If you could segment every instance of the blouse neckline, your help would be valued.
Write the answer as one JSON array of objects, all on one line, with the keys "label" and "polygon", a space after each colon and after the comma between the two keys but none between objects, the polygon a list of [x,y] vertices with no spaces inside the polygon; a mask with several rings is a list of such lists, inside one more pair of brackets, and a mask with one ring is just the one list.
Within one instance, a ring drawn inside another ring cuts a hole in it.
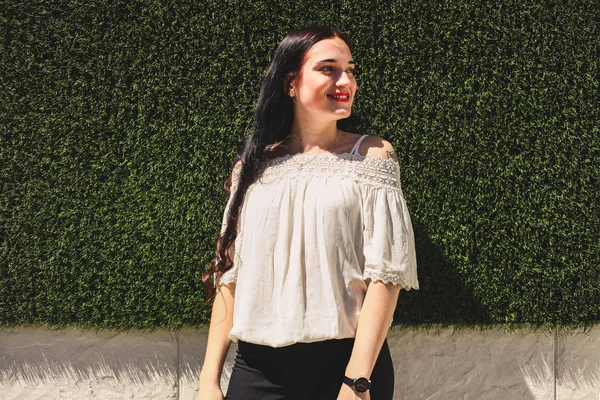
[{"label": "blouse neckline", "polygon": [[278,156],[267,160],[265,165],[269,166],[281,164],[293,159],[296,161],[304,160],[306,158],[310,161],[325,158],[353,161],[367,161],[395,164],[395,160],[391,158],[384,158],[381,156],[374,157],[367,154],[364,155],[360,154],[353,154],[349,152],[341,153],[335,153],[327,151],[317,153],[310,153],[312,152],[302,153],[299,152],[291,154],[286,154],[282,156]]},{"label": "blouse neckline", "polygon": [[400,168],[398,162],[392,158],[383,158],[380,154],[376,157],[360,154],[323,152],[319,153],[302,153],[288,154],[267,160],[259,179],[263,185],[280,180],[285,177],[292,177],[312,179],[318,177],[330,177],[349,178],[365,184],[395,189],[400,189]]}]

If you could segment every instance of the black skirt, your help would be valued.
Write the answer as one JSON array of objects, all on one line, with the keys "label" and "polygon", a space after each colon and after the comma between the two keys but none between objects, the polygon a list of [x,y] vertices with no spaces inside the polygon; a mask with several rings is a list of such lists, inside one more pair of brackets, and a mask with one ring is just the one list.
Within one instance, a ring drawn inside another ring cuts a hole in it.
[{"label": "black skirt", "polygon": [[[225,400],[307,400],[335,400],[343,383],[344,374],[353,348],[354,339],[341,339],[309,343],[300,343],[278,348],[248,343],[240,340]],[[371,400],[393,400],[394,378],[393,364],[387,343],[385,340],[371,375]]]}]

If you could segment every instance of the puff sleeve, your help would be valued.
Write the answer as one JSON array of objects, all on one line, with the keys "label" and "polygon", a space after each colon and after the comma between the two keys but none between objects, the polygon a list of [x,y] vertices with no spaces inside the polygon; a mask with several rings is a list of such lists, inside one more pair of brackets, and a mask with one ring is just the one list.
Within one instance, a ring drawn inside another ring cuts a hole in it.
[{"label": "puff sleeve", "polygon": [[404,290],[419,289],[417,274],[414,236],[410,216],[400,186],[399,166],[395,160],[390,176],[386,177],[384,184],[376,185],[367,185],[363,188],[362,199],[363,225],[363,250],[365,261],[362,279],[400,285]]},{"label": "puff sleeve", "polygon": [[[237,190],[239,182],[239,177],[241,169],[240,164],[236,164],[233,169],[231,179],[230,195],[225,207],[222,219],[221,229],[220,233],[223,234],[227,226],[227,219],[228,215],[234,195]],[[226,272],[215,282],[218,287],[218,285],[234,283],[237,281],[237,277],[239,268],[239,264],[234,258],[234,262],[232,268]],[[235,246],[237,243],[237,238],[233,249],[235,254]],[[239,231],[238,234],[239,237]]]}]

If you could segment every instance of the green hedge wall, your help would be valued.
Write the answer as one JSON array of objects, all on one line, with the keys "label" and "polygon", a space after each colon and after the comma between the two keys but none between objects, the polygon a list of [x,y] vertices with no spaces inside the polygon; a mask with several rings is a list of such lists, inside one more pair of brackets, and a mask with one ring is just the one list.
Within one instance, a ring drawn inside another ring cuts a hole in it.
[{"label": "green hedge wall", "polygon": [[360,74],[353,130],[385,137],[395,145],[403,170],[403,188],[415,224],[421,291],[402,292],[396,312],[397,324],[530,324],[548,326],[589,325],[600,321],[600,215],[597,183],[600,167],[599,2],[592,0],[566,2],[514,0],[483,1],[340,1],[304,0],[295,2],[245,1],[31,1],[3,0],[0,7],[0,132],[0,243],[0,323],[64,325],[98,328],[175,328],[205,324],[209,314],[200,285],[201,272],[211,257],[226,197],[222,187],[236,149],[250,123],[260,81],[276,44],[291,30],[310,24],[328,24],[350,34]]}]

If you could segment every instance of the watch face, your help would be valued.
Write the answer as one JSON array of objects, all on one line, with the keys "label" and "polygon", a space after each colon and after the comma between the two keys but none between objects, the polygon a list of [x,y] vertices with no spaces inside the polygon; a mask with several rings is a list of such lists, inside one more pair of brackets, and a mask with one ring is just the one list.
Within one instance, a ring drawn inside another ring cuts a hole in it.
[{"label": "watch face", "polygon": [[355,380],[354,387],[357,392],[366,392],[368,389],[369,391],[369,381],[365,378],[359,378]]}]

